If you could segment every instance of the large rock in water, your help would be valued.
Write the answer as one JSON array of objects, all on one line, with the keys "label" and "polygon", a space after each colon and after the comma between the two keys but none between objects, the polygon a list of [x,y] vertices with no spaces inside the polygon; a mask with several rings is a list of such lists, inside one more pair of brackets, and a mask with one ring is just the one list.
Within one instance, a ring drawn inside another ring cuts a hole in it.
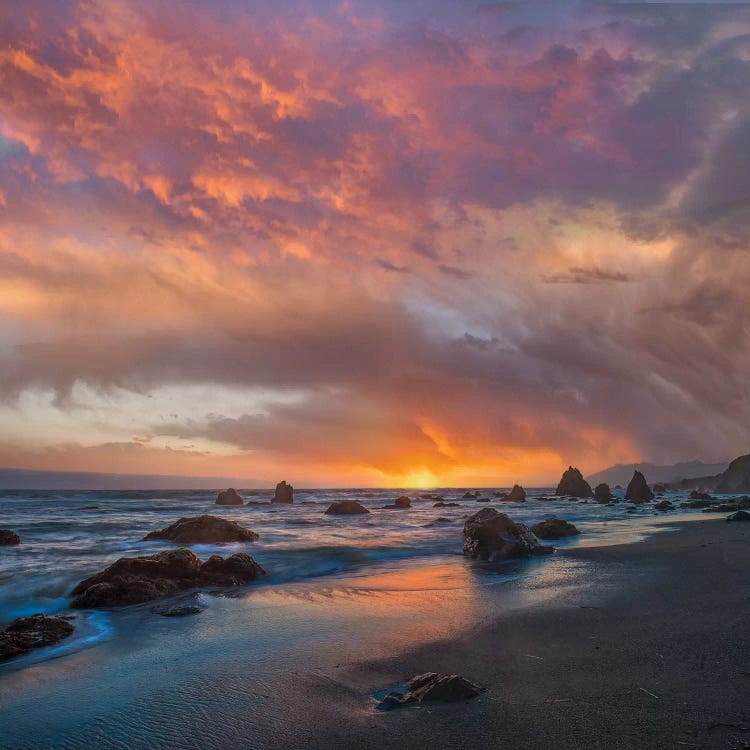
[{"label": "large rock in water", "polygon": [[744,455],[732,461],[729,466],[721,476],[715,490],[717,493],[723,493],[750,492],[750,455]]},{"label": "large rock in water", "polygon": [[332,515],[351,515],[368,514],[371,512],[365,508],[359,502],[352,500],[341,500],[343,501],[333,502],[325,512],[325,514]]},{"label": "large rock in water", "polygon": [[626,490],[625,499],[636,504],[641,504],[650,501],[654,498],[654,494],[649,487],[643,474],[636,469],[632,478]]},{"label": "large rock in water", "polygon": [[181,518],[173,524],[160,531],[151,532],[145,536],[143,540],[167,540],[179,544],[206,544],[244,542],[254,541],[259,538],[258,534],[251,530],[240,526],[237,522],[210,515],[200,515],[202,516]]},{"label": "large rock in water", "polygon": [[592,491],[590,486],[583,477],[580,471],[576,468],[569,466],[569,469],[564,472],[559,483],[555,494],[559,496],[563,496],[567,495],[582,498],[587,498],[592,497]]},{"label": "large rock in water", "polygon": [[244,501],[234,488],[230,488],[220,492],[217,497],[216,504],[223,505],[243,505]]},{"label": "large rock in water", "polygon": [[580,534],[576,526],[564,520],[553,517],[540,522],[531,527],[532,532],[540,539],[558,539],[572,536]]},{"label": "large rock in water", "polygon": [[182,590],[203,586],[235,586],[250,582],[266,573],[247,553],[237,553],[225,559],[217,555],[204,562],[191,550],[182,548],[147,556],[119,559],[103,571],[79,583],[73,590],[73,607],[81,608],[116,607],[140,603],[171,595]]},{"label": "large rock in water", "polygon": [[0,530],[0,546],[12,546],[17,545],[21,543],[21,539],[19,535],[15,532],[11,530]]},{"label": "large rock in water", "polygon": [[282,481],[276,485],[274,497],[271,503],[292,504],[293,502],[293,486],[284,481]]},{"label": "large rock in water", "polygon": [[523,487],[517,484],[515,484],[510,492],[505,499],[511,502],[526,502],[526,493]]},{"label": "large rock in water", "polygon": [[594,494],[594,498],[596,502],[603,504],[607,504],[613,499],[611,493],[609,485],[605,483],[599,483],[595,489]]},{"label": "large rock in water", "polygon": [[411,508],[411,499],[407,496],[401,496],[397,498],[393,504],[389,504],[383,507],[387,509],[407,509]]},{"label": "large rock in water", "polygon": [[68,618],[57,616],[48,616],[41,614],[36,614],[31,616],[16,619],[4,631],[0,631],[0,662],[23,655],[34,649],[55,644],[74,633],[74,626],[70,623]]},{"label": "large rock in water", "polygon": [[507,514],[501,513],[493,508],[484,508],[468,518],[464,524],[463,537],[463,549],[465,555],[482,560],[497,560],[541,554],[551,553],[553,548],[541,544],[535,534],[524,524],[514,522]]}]

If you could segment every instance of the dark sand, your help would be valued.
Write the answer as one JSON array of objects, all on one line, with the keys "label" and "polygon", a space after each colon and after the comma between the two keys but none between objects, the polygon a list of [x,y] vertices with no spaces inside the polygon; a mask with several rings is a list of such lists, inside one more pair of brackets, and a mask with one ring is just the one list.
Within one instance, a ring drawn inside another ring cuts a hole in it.
[{"label": "dark sand", "polygon": [[[393,659],[342,669],[330,686],[317,682],[315,708],[299,720],[309,748],[519,748],[532,749],[631,748],[750,748],[750,524],[727,524],[722,517],[680,524],[677,531],[658,534],[643,543],[602,548],[564,550],[563,556],[592,565],[591,586],[566,588],[559,597],[499,617],[497,621],[450,641],[426,646],[405,655],[394,653]],[[424,671],[458,672],[489,688],[487,694],[466,704],[375,712],[367,703],[367,689],[373,685],[385,687]]]}]

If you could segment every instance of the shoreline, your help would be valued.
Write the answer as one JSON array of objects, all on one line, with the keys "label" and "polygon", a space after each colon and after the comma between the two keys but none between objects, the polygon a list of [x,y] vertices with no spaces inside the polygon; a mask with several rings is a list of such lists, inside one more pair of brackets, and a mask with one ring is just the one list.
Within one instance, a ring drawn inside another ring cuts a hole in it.
[{"label": "shoreline", "polygon": [[[425,746],[489,748],[503,746],[559,750],[589,748],[743,748],[750,739],[750,638],[750,526],[727,523],[724,517],[673,522],[674,532],[653,534],[640,543],[563,549],[561,559],[588,565],[596,576],[586,587],[562,590],[549,599],[498,615],[491,623],[472,628],[457,637],[426,645],[391,658],[364,663],[349,675],[355,685],[373,679],[396,684],[424,671],[456,672],[489,689],[486,694],[464,705],[423,707],[380,714],[361,735],[349,733],[347,740],[333,732],[318,747],[397,747],[418,735]],[[540,574],[539,588],[557,585]]]},{"label": "shoreline", "polygon": [[[140,612],[128,613],[131,635],[0,675],[0,702],[8,708],[0,720],[9,750],[45,747],[64,748],[189,748],[221,749],[247,745],[260,748],[400,748],[418,735],[425,746],[493,748],[506,742],[527,748],[731,748],[746,736],[743,700],[750,690],[750,647],[743,642],[750,616],[750,526],[725,523],[724,517],[680,521],[665,517],[658,525],[667,527],[642,541],[602,546],[564,546],[544,562],[526,561],[494,567],[454,557],[441,566],[413,566],[317,587],[311,584],[250,590],[244,596],[213,598],[206,613],[178,622],[153,621]],[[412,708],[383,714],[374,710],[373,695],[424,671],[456,671],[489,690],[470,704]]]}]

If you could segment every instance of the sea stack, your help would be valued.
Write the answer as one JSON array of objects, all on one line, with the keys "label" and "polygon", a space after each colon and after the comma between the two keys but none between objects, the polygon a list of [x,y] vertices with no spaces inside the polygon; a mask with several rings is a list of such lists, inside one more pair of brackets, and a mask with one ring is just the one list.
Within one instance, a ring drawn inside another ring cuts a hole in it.
[{"label": "sea stack", "polygon": [[293,486],[284,481],[280,481],[276,486],[275,493],[272,503],[291,504],[293,503]]},{"label": "sea stack", "polygon": [[750,454],[739,457],[731,462],[728,468],[721,474],[717,485],[715,491],[721,493],[750,492]]},{"label": "sea stack", "polygon": [[515,484],[510,492],[505,499],[512,502],[525,502],[526,498],[526,493],[523,487],[517,484]]},{"label": "sea stack", "polygon": [[654,498],[654,494],[649,487],[643,474],[636,469],[633,476],[629,484],[626,492],[625,499],[636,504],[639,504],[650,501]]},{"label": "sea stack", "polygon": [[576,468],[570,466],[563,474],[555,494],[559,496],[571,496],[581,498],[588,498],[593,496],[591,487],[583,477],[580,471]]},{"label": "sea stack", "polygon": [[223,505],[243,505],[243,499],[234,488],[230,488],[219,493],[217,497],[216,504]]},{"label": "sea stack", "polygon": [[596,488],[594,492],[594,498],[598,503],[605,504],[609,503],[612,499],[611,491],[609,485],[605,483],[600,483]]}]

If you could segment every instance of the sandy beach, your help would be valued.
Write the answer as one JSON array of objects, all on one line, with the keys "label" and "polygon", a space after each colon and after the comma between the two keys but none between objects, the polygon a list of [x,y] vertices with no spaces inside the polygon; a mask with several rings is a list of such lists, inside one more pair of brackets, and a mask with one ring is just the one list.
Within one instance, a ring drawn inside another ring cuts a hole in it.
[{"label": "sandy beach", "polygon": [[[495,584],[491,566],[473,564],[457,555],[440,566],[416,567],[349,580],[324,589],[306,583],[278,590],[270,587],[239,598],[214,598],[211,608],[198,617],[167,621],[136,609],[120,627],[121,637],[58,658],[5,673],[0,683],[5,749],[33,748],[398,748],[420,737],[419,746],[493,748],[505,744],[530,748],[741,748],[748,722],[746,701],[750,687],[750,645],[746,637],[750,602],[750,526],[724,523],[723,517],[677,523],[641,542],[611,546],[561,548],[551,559],[504,564],[503,584]],[[482,696],[468,703],[376,712],[374,695],[425,671],[457,672],[488,689]]]}]

